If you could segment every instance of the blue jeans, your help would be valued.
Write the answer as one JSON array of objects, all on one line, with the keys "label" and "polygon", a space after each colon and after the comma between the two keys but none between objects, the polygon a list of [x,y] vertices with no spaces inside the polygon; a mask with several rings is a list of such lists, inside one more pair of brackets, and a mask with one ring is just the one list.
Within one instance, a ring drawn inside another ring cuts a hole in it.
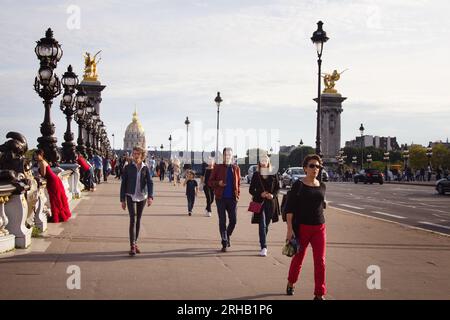
[{"label": "blue jeans", "polygon": [[195,200],[195,195],[187,195],[188,208],[188,212],[192,212],[194,206]]},{"label": "blue jeans", "polygon": [[273,214],[273,207],[272,202],[268,201],[264,201],[263,208],[262,208],[259,226],[259,237],[260,241],[261,249],[266,248],[267,248],[266,240],[268,232],[268,228],[272,218]]},{"label": "blue jeans", "polygon": [[[222,246],[224,247],[228,246],[229,238],[234,230],[237,220],[237,203],[236,199],[224,198],[220,199],[216,199],[216,202],[219,219],[219,229],[221,237]],[[226,221],[226,213],[228,213],[229,223],[227,228]]]}]

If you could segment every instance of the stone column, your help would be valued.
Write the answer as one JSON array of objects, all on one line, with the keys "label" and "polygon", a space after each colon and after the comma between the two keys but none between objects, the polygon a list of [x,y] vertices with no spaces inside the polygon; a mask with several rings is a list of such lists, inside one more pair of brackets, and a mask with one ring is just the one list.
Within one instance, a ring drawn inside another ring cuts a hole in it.
[{"label": "stone column", "polygon": [[47,215],[48,209],[47,204],[48,200],[46,190],[46,181],[42,180],[39,185],[38,188],[38,200],[35,207],[35,215],[34,219],[35,225],[39,230],[41,233],[46,231],[47,229]]},{"label": "stone column", "polygon": [[6,227],[10,233],[15,235],[15,244],[16,248],[27,248],[31,243],[31,239],[32,229],[28,229],[25,225],[25,222],[27,218],[28,210],[28,205],[24,195],[24,190],[18,194],[13,194],[8,202],[6,203],[5,208],[6,215],[9,221]]},{"label": "stone column", "polygon": [[[320,126],[321,132],[321,147],[324,163],[327,166],[337,164],[336,156],[341,148],[341,113],[343,112],[342,103],[347,98],[338,93],[322,93],[321,98],[321,122]],[[317,97],[313,100],[317,102]]]},{"label": "stone column", "polygon": [[76,199],[80,198],[81,190],[79,186],[80,175],[79,166],[78,164],[61,164],[60,166],[62,169],[71,171],[72,173],[69,179],[69,190],[73,197]]},{"label": "stone column", "polygon": [[12,193],[15,189],[15,187],[11,185],[2,185],[0,188],[0,254],[3,253],[14,250],[15,246],[15,238],[14,234],[10,234],[8,230],[6,229],[6,225],[9,223],[7,215],[5,213],[5,205],[9,200]]}]

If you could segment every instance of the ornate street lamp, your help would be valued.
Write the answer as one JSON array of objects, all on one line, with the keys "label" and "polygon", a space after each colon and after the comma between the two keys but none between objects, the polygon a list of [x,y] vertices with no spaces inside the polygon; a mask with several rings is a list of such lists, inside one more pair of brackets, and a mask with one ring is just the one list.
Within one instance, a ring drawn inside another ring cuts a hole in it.
[{"label": "ornate street lamp", "polygon": [[169,159],[171,159],[172,158],[171,147],[172,138],[171,133],[168,139],[169,141],[169,150],[170,154]]},{"label": "ornate street lamp", "polygon": [[390,159],[390,154],[389,152],[385,152],[384,155],[383,160],[386,162],[385,167],[385,174],[387,180],[388,177],[388,163]]},{"label": "ornate street lamp", "polygon": [[353,156],[352,159],[352,163],[355,168],[357,165],[357,156]]},{"label": "ornate street lamp", "polygon": [[57,139],[53,135],[55,132],[55,126],[51,121],[50,112],[53,99],[61,93],[61,84],[59,78],[53,72],[62,56],[63,52],[58,42],[54,39],[52,30],[50,28],[46,31],[45,38],[40,39],[37,43],[35,50],[36,55],[40,62],[40,67],[37,75],[35,79],[34,88],[40,97],[44,99],[45,114],[44,119],[40,129],[42,136],[38,138],[38,148],[43,149],[45,158],[53,167],[58,162],[60,157],[58,153],[56,145]]},{"label": "ornate street lamp", "polygon": [[188,130],[190,122],[187,116],[186,119],[184,123],[185,123],[187,132],[186,141],[186,162],[187,164],[189,150],[188,147],[189,137]]},{"label": "ornate street lamp", "polygon": [[71,130],[71,123],[73,116],[77,110],[77,102],[76,95],[74,98],[75,89],[78,84],[78,79],[77,75],[73,71],[70,64],[66,72],[64,73],[61,81],[64,88],[64,92],[63,97],[60,104],[60,108],[66,116],[67,124],[66,133],[65,131],[64,138],[65,142],[62,143],[63,149],[62,159],[64,163],[75,163],[76,159],[75,149],[75,145],[73,142],[74,136]]},{"label": "ornate street lamp", "polygon": [[405,145],[405,148],[403,152],[404,166],[405,171],[406,169],[408,164],[409,154],[409,150],[407,149],[407,145]]},{"label": "ornate street lamp", "polygon": [[163,159],[163,149],[164,147],[162,143],[160,147],[161,151],[161,159]]},{"label": "ornate street lamp", "polygon": [[[317,117],[316,140],[316,153],[322,157],[321,146],[321,134],[320,130],[321,118],[321,67],[322,61],[321,57],[323,52],[323,46],[325,42],[329,39],[326,34],[326,32],[322,28],[323,24],[322,20],[317,23],[317,30],[313,34],[311,38],[312,42],[316,45],[316,47],[318,58],[318,85],[317,108]],[[322,181],[322,168],[319,173],[319,178],[318,176],[319,181]]]},{"label": "ornate street lamp", "polygon": [[429,144],[428,148],[427,146],[427,150],[426,154],[428,158],[428,164],[430,167],[431,169],[431,158],[433,154],[431,144]]},{"label": "ornate street lamp", "polygon": [[91,141],[91,132],[93,129],[94,120],[93,119],[93,112],[94,108],[89,100],[88,102],[87,100],[87,105],[85,115],[85,127],[87,135],[86,136],[86,152],[89,160],[90,159],[91,159],[93,155],[93,151]]},{"label": "ornate street lamp", "polygon": [[86,95],[80,86],[76,95],[76,102],[77,110],[75,116],[75,120],[78,124],[78,134],[77,145],[76,150],[84,157],[86,157],[86,148],[84,144],[83,133],[83,129],[85,125],[86,121],[85,122],[86,114],[87,97]]},{"label": "ornate street lamp", "polygon": [[217,92],[217,95],[215,99],[214,100],[217,106],[217,130],[216,139],[215,162],[218,163],[219,159],[218,147],[219,135],[219,111],[221,102],[223,101],[220,95],[220,92]]},{"label": "ornate street lamp", "polygon": [[359,129],[361,134],[361,171],[363,168],[364,152],[363,147],[364,149],[364,143],[363,138],[365,127],[364,129],[362,122],[361,125]]},{"label": "ornate street lamp", "polygon": [[367,157],[368,168],[370,168],[370,165],[372,161],[372,155],[370,154],[368,154]]}]

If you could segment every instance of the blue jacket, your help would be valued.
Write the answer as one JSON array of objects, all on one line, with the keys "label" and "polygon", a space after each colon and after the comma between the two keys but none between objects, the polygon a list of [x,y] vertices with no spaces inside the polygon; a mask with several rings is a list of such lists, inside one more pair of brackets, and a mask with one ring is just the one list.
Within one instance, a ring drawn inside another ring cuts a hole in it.
[{"label": "blue jacket", "polygon": [[[124,167],[122,176],[121,180],[120,197],[120,202],[125,202],[126,194],[133,194],[135,193],[137,173],[137,166],[131,163]],[[148,197],[153,198],[153,183],[149,168],[148,166],[142,166],[141,171],[140,179],[141,191],[144,194],[148,195]]]}]

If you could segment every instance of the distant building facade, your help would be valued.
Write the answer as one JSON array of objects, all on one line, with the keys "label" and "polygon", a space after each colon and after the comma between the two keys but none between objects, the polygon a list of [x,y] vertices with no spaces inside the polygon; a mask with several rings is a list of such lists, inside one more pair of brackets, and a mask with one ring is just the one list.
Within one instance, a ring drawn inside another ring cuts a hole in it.
[{"label": "distant building facade", "polygon": [[396,137],[383,137],[367,135],[363,135],[365,136],[356,137],[355,140],[347,141],[345,143],[345,147],[361,148],[361,144],[364,147],[373,147],[388,151],[400,150],[400,147],[397,141]]}]

